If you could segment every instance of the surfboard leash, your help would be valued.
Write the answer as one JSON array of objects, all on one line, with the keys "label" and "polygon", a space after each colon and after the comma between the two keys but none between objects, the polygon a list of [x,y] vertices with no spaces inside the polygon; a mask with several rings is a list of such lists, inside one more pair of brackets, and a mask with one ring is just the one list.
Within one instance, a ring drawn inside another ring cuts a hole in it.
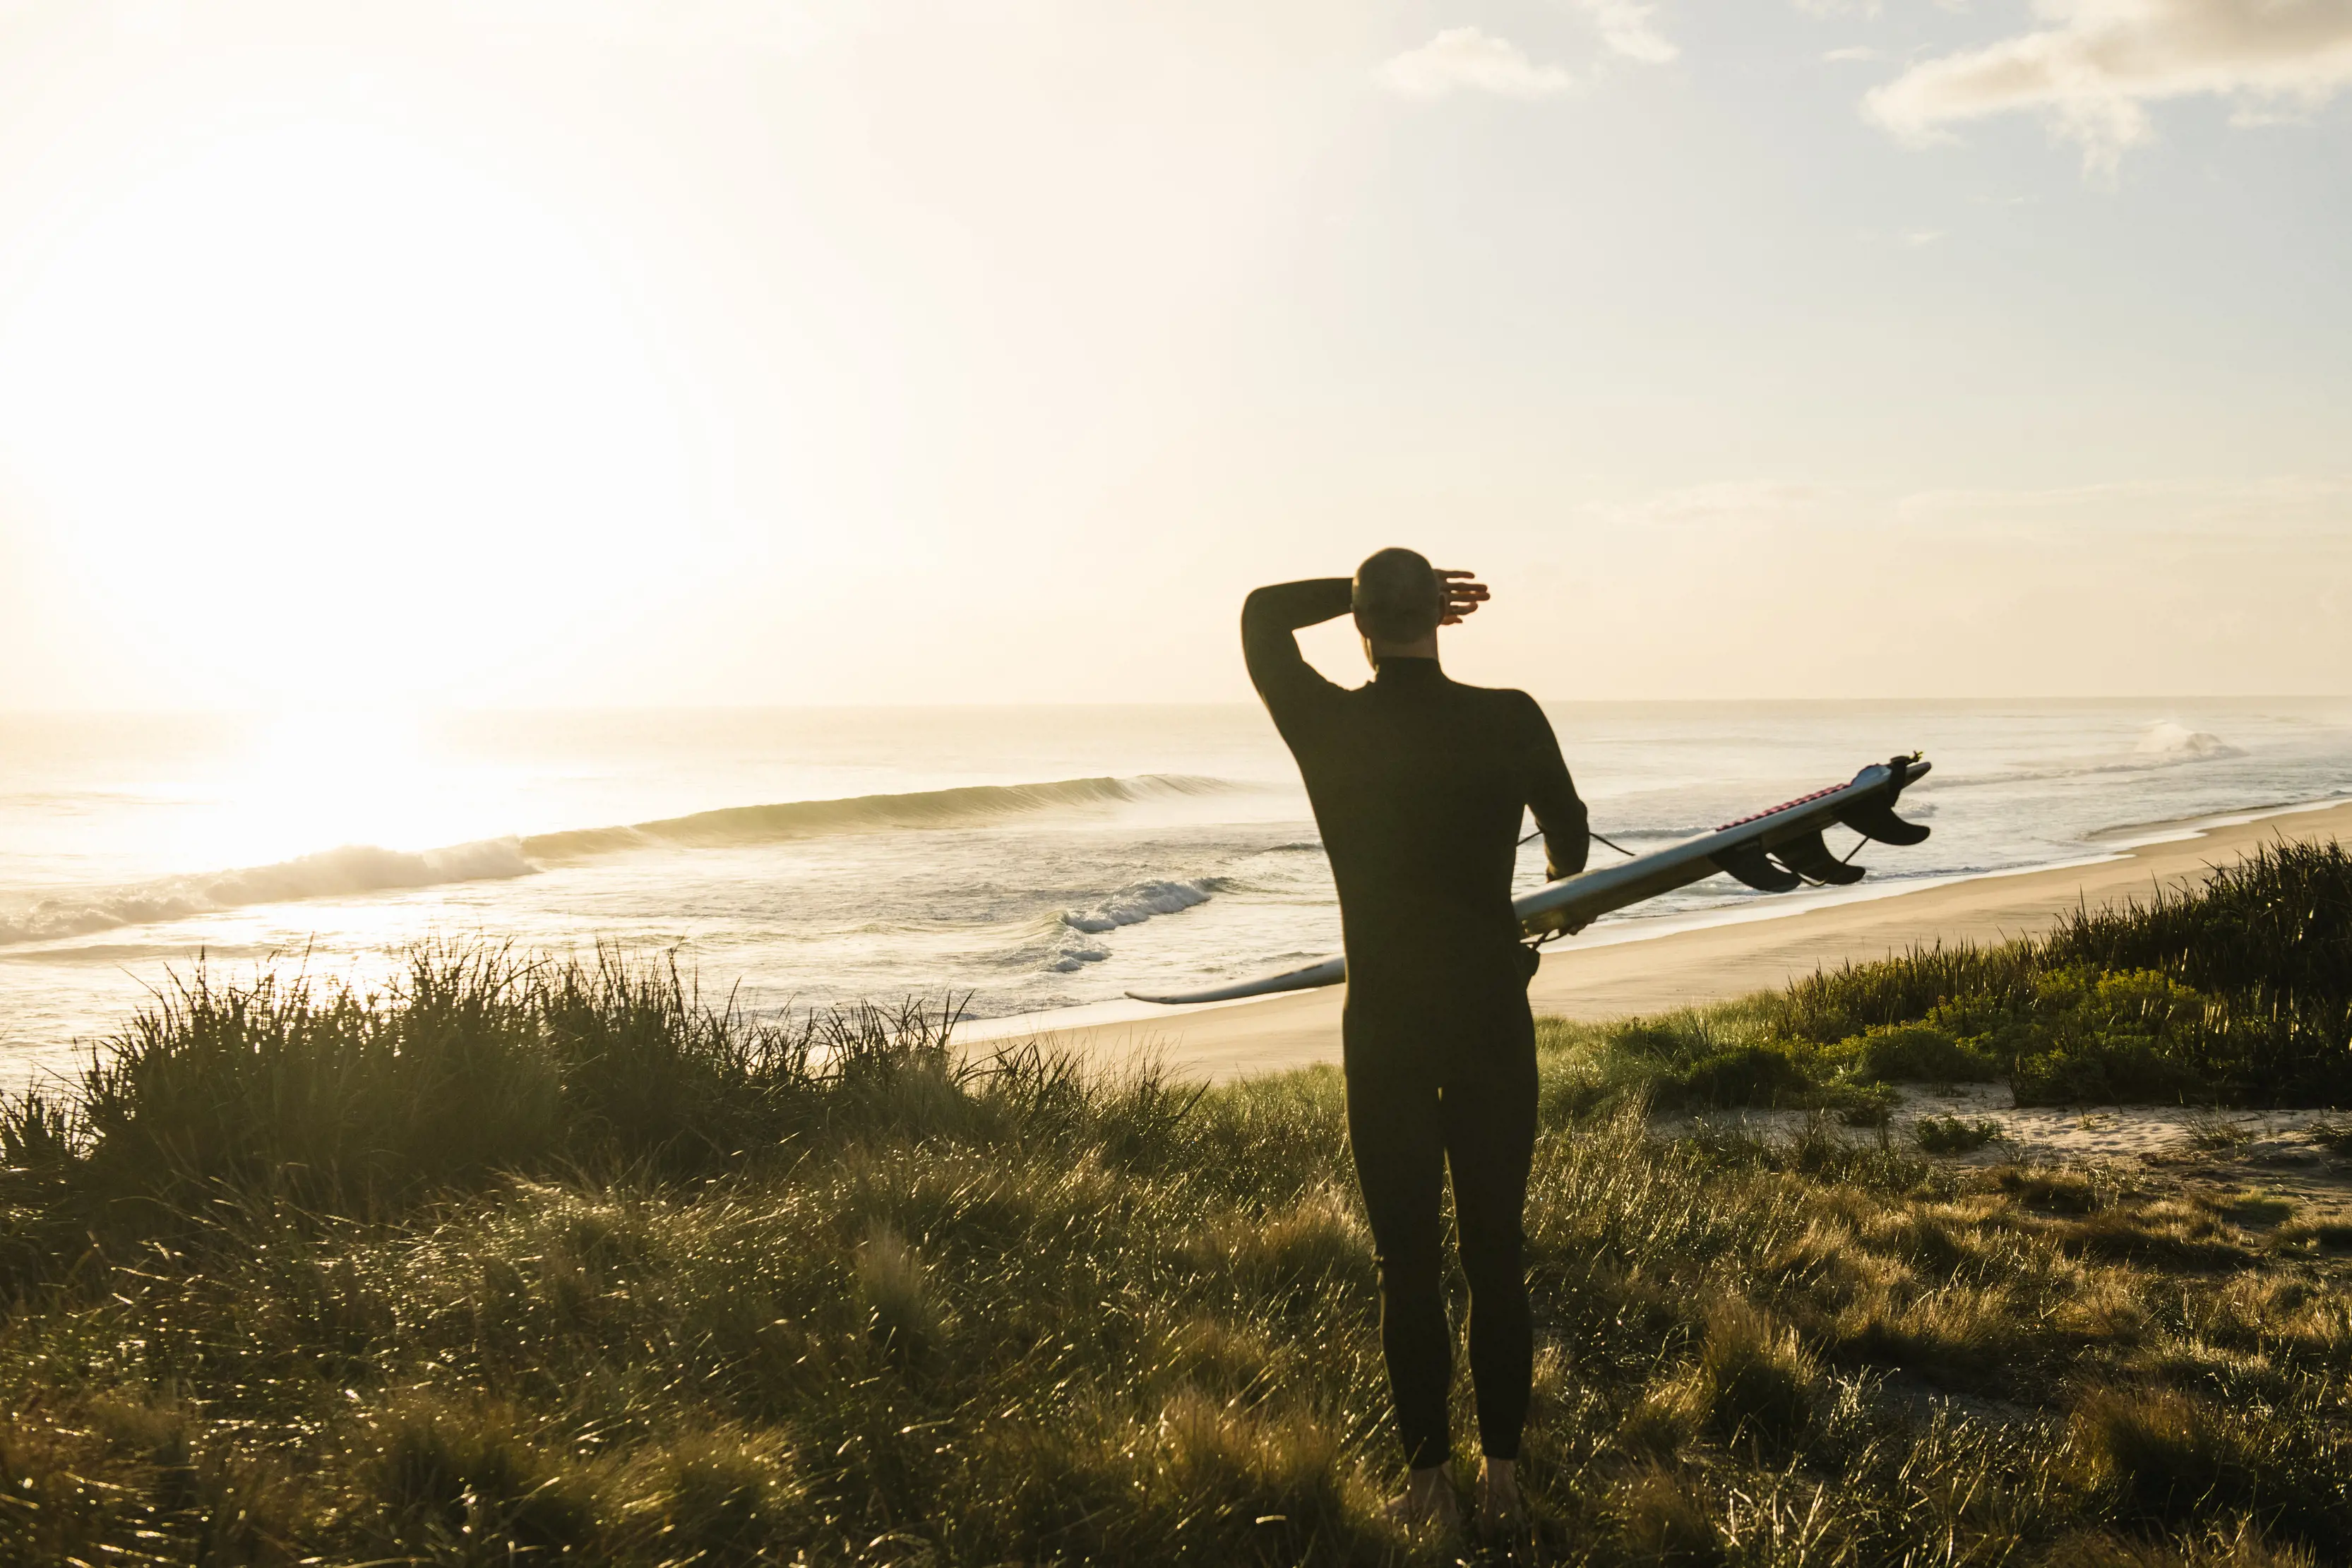
[{"label": "surfboard leash", "polygon": [[[1635,852],[1624,848],[1604,835],[1588,828],[1588,837],[1603,844],[1630,859],[1637,857]],[[1544,830],[1538,828],[1517,841],[1522,848],[1542,835]]]}]

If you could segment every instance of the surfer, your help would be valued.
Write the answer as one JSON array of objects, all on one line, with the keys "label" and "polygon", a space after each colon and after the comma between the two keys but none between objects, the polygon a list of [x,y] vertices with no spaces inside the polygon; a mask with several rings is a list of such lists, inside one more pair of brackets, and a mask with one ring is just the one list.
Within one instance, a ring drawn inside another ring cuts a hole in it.
[{"label": "surfer", "polygon": [[[1303,776],[1338,888],[1347,964],[1343,1048],[1349,1138],[1373,1239],[1381,1301],[1381,1333],[1397,1426],[1411,1469],[1400,1515],[1458,1523],[1447,1460],[1451,1334],[1443,1291],[1442,1196],[1450,1165],[1463,1267],[1470,1286],[1469,1352],[1483,1459],[1479,1512],[1490,1524],[1516,1523],[1520,1509],[1514,1469],[1530,1395],[1533,1333],[1523,1268],[1523,1212],[1537,1124],[1537,1068],[1527,988],[1536,956],[1519,944],[1510,887],[1523,808],[1534,810],[1553,879],[1581,870],[1588,852],[1587,815],[1542,711],[1525,692],[1469,686],[1448,680],[1438,664],[1437,630],[1471,615],[1490,594],[1468,571],[1435,571],[1419,553],[1392,548],[1366,558],[1355,575],[1258,588],[1246,600],[1241,622],[1247,670]],[[1375,676],[1367,685],[1347,690],[1324,678],[1300,655],[1294,632],[1351,612]]]}]

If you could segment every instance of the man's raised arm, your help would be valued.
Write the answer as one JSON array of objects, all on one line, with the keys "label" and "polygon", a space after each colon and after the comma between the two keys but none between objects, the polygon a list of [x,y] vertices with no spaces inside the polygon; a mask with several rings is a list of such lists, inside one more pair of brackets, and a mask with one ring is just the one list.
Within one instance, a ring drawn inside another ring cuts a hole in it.
[{"label": "man's raised arm", "polygon": [[1352,582],[1345,577],[1303,580],[1259,588],[1249,594],[1243,608],[1241,628],[1245,664],[1254,685],[1280,728],[1305,706],[1339,690],[1308,664],[1298,650],[1294,632],[1350,612]]}]

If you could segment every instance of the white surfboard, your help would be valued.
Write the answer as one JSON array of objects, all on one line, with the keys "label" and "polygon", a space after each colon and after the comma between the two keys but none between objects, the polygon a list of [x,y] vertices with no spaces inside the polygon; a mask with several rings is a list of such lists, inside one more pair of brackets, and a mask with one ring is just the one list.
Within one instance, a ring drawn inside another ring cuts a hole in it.
[{"label": "white surfboard", "polygon": [[[1928,837],[1928,828],[1898,819],[1892,810],[1903,789],[1929,772],[1931,765],[1916,755],[1864,767],[1850,782],[1813,792],[1655,852],[1548,883],[1513,900],[1524,936],[1536,941],[1579,931],[1600,916],[1718,873],[1727,873],[1763,892],[1786,892],[1804,884],[1844,885],[1862,880],[1864,869],[1832,856],[1821,837],[1824,828],[1842,824],[1873,840],[1897,845],[1916,844]],[[1222,1001],[1333,985],[1345,980],[1345,958],[1335,958],[1241,982],[1173,994],[1127,993],[1135,999],[1171,1006]]]}]

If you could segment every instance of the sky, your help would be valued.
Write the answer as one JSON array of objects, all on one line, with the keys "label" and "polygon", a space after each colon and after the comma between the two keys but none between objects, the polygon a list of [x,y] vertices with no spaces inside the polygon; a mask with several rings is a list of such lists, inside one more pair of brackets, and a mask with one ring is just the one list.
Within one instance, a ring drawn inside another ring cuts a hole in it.
[{"label": "sky", "polygon": [[[1149,6],[1100,0],[0,0],[0,709],[1220,701],[1246,697],[1234,627],[1242,594],[1401,543],[1487,578],[1496,601],[1444,643],[1454,674],[1563,699],[2344,694],[2352,674],[2352,0],[1202,0]],[[1339,625],[1310,644],[1335,674],[1362,668]]]}]

